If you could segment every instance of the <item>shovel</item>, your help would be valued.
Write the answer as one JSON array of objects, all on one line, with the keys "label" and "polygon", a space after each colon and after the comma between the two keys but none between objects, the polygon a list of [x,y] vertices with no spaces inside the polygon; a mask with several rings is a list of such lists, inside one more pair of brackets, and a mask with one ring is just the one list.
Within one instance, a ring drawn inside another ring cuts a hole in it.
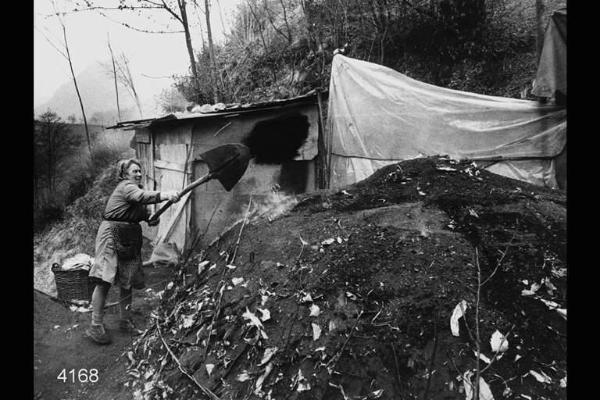
[{"label": "shovel", "polygon": [[[251,156],[249,148],[241,144],[224,144],[199,155],[208,166],[209,170],[208,174],[191,183],[180,192],[181,197],[198,186],[212,179],[217,179],[225,189],[226,191],[230,191],[244,174]],[[160,209],[150,216],[149,221],[154,221],[174,203],[168,200]]]}]

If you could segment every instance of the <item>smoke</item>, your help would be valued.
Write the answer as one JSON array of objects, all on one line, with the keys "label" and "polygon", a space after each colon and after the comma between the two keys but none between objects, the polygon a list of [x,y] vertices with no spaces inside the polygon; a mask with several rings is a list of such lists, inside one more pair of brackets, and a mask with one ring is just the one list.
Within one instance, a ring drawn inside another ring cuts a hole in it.
[{"label": "smoke", "polygon": [[255,209],[252,214],[252,221],[262,218],[266,218],[267,220],[272,221],[290,211],[299,201],[295,196],[286,194],[279,191],[275,191],[269,193],[266,197],[261,200],[253,201]]}]

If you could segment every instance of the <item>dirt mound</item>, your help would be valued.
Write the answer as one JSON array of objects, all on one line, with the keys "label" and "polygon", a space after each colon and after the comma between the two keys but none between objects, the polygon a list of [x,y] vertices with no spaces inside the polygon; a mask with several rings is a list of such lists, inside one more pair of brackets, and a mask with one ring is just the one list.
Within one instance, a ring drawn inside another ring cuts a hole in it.
[{"label": "dirt mound", "polygon": [[[566,197],[564,192],[547,190],[479,170],[473,165],[435,157],[402,162],[382,169],[364,181],[337,191],[304,196],[292,211],[275,220],[262,218],[234,227],[184,267],[154,314],[155,324],[134,344],[128,369],[135,398],[171,398],[184,399],[215,396],[225,399],[261,398],[268,399],[464,399],[477,370],[496,398],[566,398]],[[490,340],[496,330],[507,337],[508,350],[493,353]],[[463,299],[468,304],[463,317],[451,328],[451,316]]]}]

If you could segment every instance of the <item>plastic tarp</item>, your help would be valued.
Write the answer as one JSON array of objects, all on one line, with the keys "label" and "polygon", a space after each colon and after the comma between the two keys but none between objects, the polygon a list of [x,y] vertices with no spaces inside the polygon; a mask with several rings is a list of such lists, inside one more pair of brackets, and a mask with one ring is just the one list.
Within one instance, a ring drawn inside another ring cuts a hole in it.
[{"label": "plastic tarp", "polygon": [[560,92],[566,96],[567,94],[567,21],[567,16],[566,7],[554,12],[546,28],[542,52],[540,56],[535,82],[531,93],[537,96],[550,98],[555,96],[556,92]]},{"label": "plastic tarp", "polygon": [[337,55],[333,59],[330,83],[327,126],[329,131],[328,145],[330,152],[330,187],[336,188],[362,180],[383,166],[405,160],[424,156],[445,155],[455,159],[462,159],[494,161],[489,168],[496,173],[535,184],[556,187],[554,172],[554,159],[566,146],[566,108],[550,105],[543,105],[533,101],[483,95],[443,88],[417,81],[384,66]]}]

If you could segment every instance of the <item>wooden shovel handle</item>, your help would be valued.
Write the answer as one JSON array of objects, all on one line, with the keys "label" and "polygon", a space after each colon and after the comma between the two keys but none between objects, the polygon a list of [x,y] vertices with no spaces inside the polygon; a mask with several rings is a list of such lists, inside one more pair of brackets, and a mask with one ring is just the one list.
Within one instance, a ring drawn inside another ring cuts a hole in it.
[{"label": "wooden shovel handle", "polygon": [[[184,188],[180,193],[180,198],[187,193],[192,190],[196,187],[204,183],[213,178],[213,173],[210,173],[193,182]],[[160,207],[157,211],[148,218],[148,222],[155,220],[170,207],[173,203],[172,201],[168,201]]]}]

